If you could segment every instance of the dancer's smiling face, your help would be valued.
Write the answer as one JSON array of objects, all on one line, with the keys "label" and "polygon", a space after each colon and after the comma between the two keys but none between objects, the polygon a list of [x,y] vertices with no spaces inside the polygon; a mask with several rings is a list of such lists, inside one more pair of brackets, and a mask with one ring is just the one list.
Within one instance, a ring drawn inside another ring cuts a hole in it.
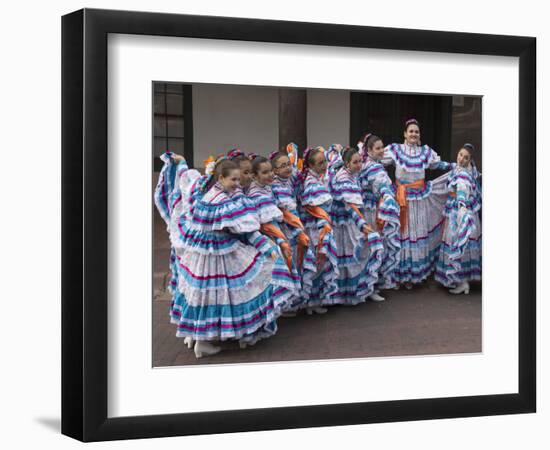
[{"label": "dancer's smiling face", "polygon": [[316,151],[314,155],[311,158],[310,163],[310,169],[319,175],[325,175],[327,168],[327,162],[323,151]]},{"label": "dancer's smiling face", "polygon": [[415,145],[419,143],[420,139],[420,130],[418,126],[418,125],[413,123],[408,125],[404,133],[405,141],[406,139],[407,144],[411,145]]},{"label": "dancer's smiling face", "polygon": [[367,149],[367,152],[370,158],[376,161],[378,161],[383,157],[384,151],[384,146],[383,141],[379,139],[379,140],[375,141],[371,147]]},{"label": "dancer's smiling face", "polygon": [[458,152],[457,157],[457,164],[461,167],[468,167],[471,161],[471,155],[470,153],[467,149],[463,148]]},{"label": "dancer's smiling face", "polygon": [[243,160],[239,162],[240,176],[240,183],[241,187],[246,188],[248,188],[250,185],[253,177],[252,172],[252,165],[250,161],[248,160]]},{"label": "dancer's smiling face", "polygon": [[292,172],[292,165],[290,160],[288,156],[280,156],[273,160],[273,170],[274,174],[283,179],[287,179],[291,176]]},{"label": "dancer's smiling face", "polygon": [[360,171],[362,164],[362,160],[360,154],[357,152],[350,157],[349,161],[345,163],[346,166],[349,171],[354,174]]},{"label": "dancer's smiling face", "polygon": [[226,192],[232,192],[239,187],[240,183],[240,169],[232,169],[227,172],[225,176],[222,174],[220,175],[218,180]]},{"label": "dancer's smiling face", "polygon": [[268,160],[259,164],[257,171],[255,175],[257,182],[263,186],[272,184],[273,180],[273,173],[271,164]]}]

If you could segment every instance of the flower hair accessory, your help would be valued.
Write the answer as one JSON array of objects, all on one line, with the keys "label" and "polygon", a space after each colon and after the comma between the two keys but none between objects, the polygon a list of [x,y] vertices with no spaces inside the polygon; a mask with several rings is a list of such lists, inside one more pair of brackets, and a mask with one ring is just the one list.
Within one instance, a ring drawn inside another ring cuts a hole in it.
[{"label": "flower hair accessory", "polygon": [[207,189],[211,181],[215,176],[217,166],[221,161],[230,159],[227,156],[222,154],[217,157],[215,160],[213,156],[210,156],[204,161],[205,165],[205,175],[200,178],[197,183],[197,187],[200,193],[204,193]]},{"label": "flower hair accessory", "polygon": [[297,153],[298,149],[298,145],[292,142],[288,144],[287,143],[286,150],[288,154],[294,153]]},{"label": "flower hair accessory", "polygon": [[212,175],[214,172],[214,170],[216,162],[215,158],[211,155],[205,160],[204,159],[205,174],[208,175]]},{"label": "flower hair accessory", "polygon": [[237,148],[235,148],[228,151],[227,156],[228,158],[233,159],[240,156],[246,156],[244,152]]},{"label": "flower hair accessory", "polygon": [[292,165],[292,166],[297,167],[298,161],[299,160],[298,155],[298,145],[292,142],[286,145],[286,151],[288,155],[288,156]]}]

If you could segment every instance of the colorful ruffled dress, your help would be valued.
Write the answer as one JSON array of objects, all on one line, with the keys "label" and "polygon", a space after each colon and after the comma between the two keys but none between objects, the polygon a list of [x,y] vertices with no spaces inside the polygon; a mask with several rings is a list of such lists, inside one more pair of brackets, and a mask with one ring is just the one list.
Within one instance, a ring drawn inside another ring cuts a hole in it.
[{"label": "colorful ruffled dress", "polygon": [[464,168],[454,165],[453,169],[450,173],[447,186],[449,193],[444,211],[445,219],[442,240],[436,265],[435,279],[446,287],[452,287],[466,281],[481,280],[481,231],[482,233],[479,213],[481,206],[481,192],[476,177],[477,173],[475,168]]},{"label": "colorful ruffled dress", "polygon": [[374,292],[374,286],[378,280],[378,271],[381,265],[383,256],[383,244],[380,235],[376,231],[366,234],[362,231],[367,222],[364,216],[363,203],[359,181],[357,175],[353,174],[345,167],[341,167],[330,179],[330,190],[333,197],[331,208],[331,217],[336,245],[338,270],[337,291],[330,296],[331,304],[349,304],[353,305],[364,302],[366,298]]},{"label": "colorful ruffled dress", "polygon": [[272,336],[277,330],[276,320],[291,299],[292,293],[284,284],[272,276],[275,264],[271,256],[272,252],[277,250],[268,239],[259,232],[260,224],[253,208],[240,191],[229,195],[218,182],[203,195],[193,171],[188,171],[182,184],[183,199],[188,205],[188,212],[181,216],[178,225],[179,235],[176,250],[178,273],[178,284],[171,315],[171,321],[177,324],[177,337],[189,337],[195,340],[219,340],[236,339],[251,344],[262,338]]},{"label": "colorful ruffled dress", "polygon": [[401,243],[400,238],[400,210],[395,198],[395,191],[391,180],[382,164],[367,157],[359,174],[359,180],[365,211],[365,219],[370,226],[380,232],[384,247],[384,254],[382,264],[379,270],[379,277],[378,286],[383,289],[394,287],[396,283],[394,273],[399,263]]},{"label": "colorful ruffled dress", "polygon": [[289,243],[281,228],[283,221],[283,213],[276,204],[275,198],[272,191],[272,187],[268,185],[263,186],[254,180],[251,184],[246,197],[254,207],[260,223],[260,232],[273,240],[279,248],[280,257],[276,260],[274,269],[272,275],[273,279],[293,293],[292,302],[287,310],[294,310],[301,303],[300,294],[301,285],[300,276],[297,271],[297,267],[292,257],[292,253],[288,259],[284,257],[283,250],[292,251]]},{"label": "colorful ruffled dress", "polygon": [[300,299],[294,304],[294,310],[301,309],[307,305],[307,301],[311,293],[314,278],[316,274],[315,255],[310,241],[305,232],[305,228],[299,217],[297,201],[297,178],[293,175],[286,179],[275,176],[271,187],[275,202],[283,214],[283,220],[279,226],[286,237],[293,251],[293,260],[297,267],[297,271],[301,279]]},{"label": "colorful ruffled dress", "polygon": [[[159,157],[164,163],[163,167],[160,172],[159,177],[154,193],[154,201],[160,215],[167,225],[168,236],[172,235],[171,230],[180,218],[183,204],[180,183],[182,175],[188,171],[188,167],[185,160],[177,162],[173,159],[173,153],[167,152]],[[167,287],[172,294],[175,292],[177,285],[177,270],[175,247],[171,244],[170,257],[170,262],[171,278]]]},{"label": "colorful ruffled dress", "polygon": [[400,235],[401,247],[399,264],[394,272],[395,281],[403,283],[421,283],[433,272],[442,234],[443,214],[444,205],[447,199],[446,184],[447,176],[445,175],[432,181],[425,181],[425,169],[438,169],[447,170],[451,167],[449,163],[441,161],[439,155],[427,145],[417,146],[412,146],[405,144],[391,144],[385,148],[384,156],[381,162],[386,165],[395,164],[396,188],[396,199],[400,208]]},{"label": "colorful ruffled dress", "polygon": [[316,273],[312,283],[312,289],[306,307],[311,308],[333,304],[332,296],[337,290],[338,265],[336,245],[330,221],[330,213],[332,201],[332,196],[329,191],[328,178],[317,174],[309,169],[301,186],[299,198],[300,202],[300,216],[315,253],[315,261]]}]

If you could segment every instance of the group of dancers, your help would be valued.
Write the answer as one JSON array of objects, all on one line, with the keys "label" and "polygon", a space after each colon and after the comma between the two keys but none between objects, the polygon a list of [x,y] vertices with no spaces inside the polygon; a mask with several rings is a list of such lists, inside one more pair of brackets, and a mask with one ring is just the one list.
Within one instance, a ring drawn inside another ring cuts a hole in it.
[{"label": "group of dancers", "polygon": [[[404,124],[404,142],[385,146],[379,137],[368,133],[354,148],[333,144],[326,151],[323,147],[307,148],[299,159],[297,146],[291,143],[284,149],[264,157],[234,149],[216,159],[208,158],[204,175],[189,167],[182,156],[166,152],[161,158],[164,162],[155,191],[155,203],[167,226],[171,244],[170,319],[177,327],[177,333],[198,358],[220,352],[216,341],[237,340],[242,348],[276,334],[278,316],[295,316],[303,310],[308,314],[325,314],[331,305],[354,305],[367,301],[385,301],[380,291],[387,289],[409,288],[424,281],[435,271],[435,279],[456,294],[469,294],[469,281],[481,279],[480,177],[474,162],[474,147],[467,143],[459,150],[456,163],[443,162],[434,150],[420,141],[420,125],[414,118]],[[432,181],[424,180],[427,169],[442,169],[446,173]],[[384,168],[392,163],[395,167],[395,184]]]}]

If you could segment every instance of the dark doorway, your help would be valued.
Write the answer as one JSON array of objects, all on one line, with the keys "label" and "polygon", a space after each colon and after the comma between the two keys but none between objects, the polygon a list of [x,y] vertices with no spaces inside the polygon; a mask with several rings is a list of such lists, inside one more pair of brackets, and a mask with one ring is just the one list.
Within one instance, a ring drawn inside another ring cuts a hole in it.
[{"label": "dark doorway", "polygon": [[[452,157],[451,147],[452,125],[452,96],[417,95],[407,94],[390,94],[359,92],[350,92],[350,143],[354,145],[368,132],[380,136],[386,145],[403,142],[403,126],[406,119],[415,118],[421,123],[421,141],[431,147],[441,156],[442,160],[449,161]],[[426,177],[431,180],[442,173],[438,171],[426,171]]]}]

